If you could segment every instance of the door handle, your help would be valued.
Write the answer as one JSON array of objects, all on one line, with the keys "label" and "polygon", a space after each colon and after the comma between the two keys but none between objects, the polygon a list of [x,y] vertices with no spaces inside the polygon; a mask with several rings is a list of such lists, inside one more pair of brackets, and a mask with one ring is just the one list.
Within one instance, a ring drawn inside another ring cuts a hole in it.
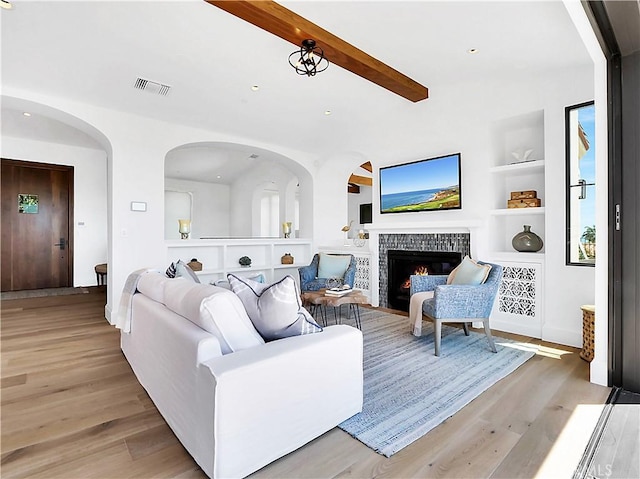
[{"label": "door handle", "polygon": [[583,179],[579,179],[577,185],[568,185],[571,187],[580,187],[580,193],[578,198],[579,200],[586,199],[587,197],[587,186],[593,186],[596,184],[594,183],[587,183],[587,181]]},{"label": "door handle", "polygon": [[56,244],[53,245],[55,246],[59,246],[61,250],[64,250],[66,245],[66,241],[65,238],[60,238],[60,242]]}]

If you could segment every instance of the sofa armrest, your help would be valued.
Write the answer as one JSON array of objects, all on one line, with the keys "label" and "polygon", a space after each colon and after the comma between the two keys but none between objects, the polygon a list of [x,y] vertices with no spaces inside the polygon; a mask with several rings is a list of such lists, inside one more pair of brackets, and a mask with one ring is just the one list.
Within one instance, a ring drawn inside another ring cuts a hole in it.
[{"label": "sofa armrest", "polygon": [[352,255],[350,263],[344,275],[343,280],[343,284],[347,284],[353,288],[355,284],[355,279],[357,268],[357,261],[354,255],[353,257]]},{"label": "sofa armrest", "polygon": [[213,477],[243,477],[299,447],[361,411],[363,397],[362,332],[350,326],[337,325],[324,328],[323,332],[282,339],[213,359],[202,364],[202,380],[210,385],[206,387],[212,399],[203,403],[203,414],[213,414],[213,437],[208,438],[212,443],[214,453],[210,471],[204,470]]},{"label": "sofa armrest", "polygon": [[315,279],[317,272],[317,267],[314,267],[314,265],[308,265],[310,266],[305,266],[298,268],[299,273],[301,282],[301,285]]},{"label": "sofa armrest", "polygon": [[300,284],[301,290],[305,290],[304,284],[308,282],[313,281],[317,276],[319,261],[319,256],[316,252],[311,262],[308,266],[301,267],[298,269],[300,277]]},{"label": "sofa armrest", "polygon": [[448,276],[446,275],[410,275],[410,293],[411,295],[418,292],[430,291],[434,291],[437,286],[446,284]]}]

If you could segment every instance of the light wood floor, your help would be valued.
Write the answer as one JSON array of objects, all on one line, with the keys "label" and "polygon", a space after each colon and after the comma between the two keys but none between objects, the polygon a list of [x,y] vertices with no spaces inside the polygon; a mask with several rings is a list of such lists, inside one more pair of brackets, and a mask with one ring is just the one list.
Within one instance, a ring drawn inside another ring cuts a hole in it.
[{"label": "light wood floor", "polygon": [[[103,319],[105,292],[95,289],[92,294],[2,301],[1,472],[3,478],[117,478],[206,477],[171,432],[134,376],[119,349],[119,333]],[[487,391],[457,414],[423,437],[390,458],[379,455],[337,428],[254,474],[256,478],[323,478],[342,477],[365,478],[416,478],[439,477],[466,478],[569,477],[578,462],[600,409],[608,396],[609,389],[588,383],[588,365],[578,357],[578,350],[544,343],[543,355],[538,355]],[[595,419],[585,419],[585,410],[590,408]]]}]

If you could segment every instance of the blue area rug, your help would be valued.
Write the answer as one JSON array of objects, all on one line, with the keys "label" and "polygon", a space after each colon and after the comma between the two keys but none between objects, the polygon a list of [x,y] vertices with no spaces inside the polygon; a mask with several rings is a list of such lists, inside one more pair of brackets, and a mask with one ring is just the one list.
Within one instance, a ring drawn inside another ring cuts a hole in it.
[{"label": "blue area rug", "polygon": [[458,411],[498,381],[512,372],[534,355],[537,346],[494,337],[498,353],[491,353],[485,334],[471,331],[467,338],[461,328],[442,325],[441,357],[434,357],[433,325],[425,320],[423,324],[423,336],[417,337],[411,335],[408,318],[361,308],[364,339],[364,404],[362,412],[341,423],[339,427],[377,452],[388,457],[415,441]]}]

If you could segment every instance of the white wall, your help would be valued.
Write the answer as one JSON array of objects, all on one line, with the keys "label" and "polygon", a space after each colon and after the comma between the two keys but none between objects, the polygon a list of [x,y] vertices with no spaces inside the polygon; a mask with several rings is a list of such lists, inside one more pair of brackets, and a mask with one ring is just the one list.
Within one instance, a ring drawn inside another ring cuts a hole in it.
[{"label": "white wall", "polygon": [[594,96],[593,77],[593,68],[578,70],[570,70],[555,76],[557,83],[546,82],[549,87],[545,99],[545,196],[545,227],[546,231],[545,252],[545,321],[543,325],[543,340],[580,347],[582,343],[582,312],[579,307],[584,304],[595,304],[595,269],[589,266],[566,266],[566,253],[565,232],[566,228],[565,139],[565,107],[591,100]]},{"label": "white wall", "polygon": [[[580,305],[593,303],[595,294],[594,268],[566,266],[564,254],[565,210],[565,182],[564,107],[593,99],[594,93],[592,66],[538,74],[520,80],[486,81],[476,79],[466,84],[451,85],[440,90],[410,117],[393,131],[379,132],[388,138],[389,147],[384,149],[376,145],[374,155],[363,146],[362,157],[353,154],[337,155],[322,165],[314,176],[319,186],[314,201],[317,211],[315,218],[316,244],[339,245],[343,238],[340,228],[351,214],[345,186],[349,173],[364,160],[371,159],[373,164],[373,224],[377,228],[453,223],[478,223],[485,225],[472,235],[472,250],[481,255],[490,252],[490,245],[486,244],[489,210],[492,206],[489,168],[497,163],[493,156],[492,125],[499,120],[541,110],[545,114],[544,141],[546,167],[545,198],[546,210],[545,233],[545,295],[543,339],[580,347],[582,339],[582,317]],[[379,211],[378,170],[383,166],[449,154],[460,151],[462,160],[462,210],[381,215]]]},{"label": "white wall", "polygon": [[89,286],[96,285],[94,265],[107,262],[107,159],[104,151],[66,145],[2,136],[2,157],[20,160],[74,166],[74,216],[73,220],[74,248],[73,282],[74,286]]},{"label": "white wall", "polygon": [[348,217],[349,221],[353,220],[354,222],[348,234],[349,238],[352,238],[356,237],[360,229],[365,229],[364,225],[359,223],[360,209],[360,204],[372,203],[372,195],[373,187],[360,185],[360,193],[348,193]]},{"label": "white wall", "polygon": [[[105,316],[112,324],[120,305],[120,300],[127,276],[134,270],[147,267],[166,267],[167,249],[164,238],[164,164],[166,153],[182,145],[213,142],[226,142],[253,146],[271,151],[285,158],[296,158],[289,166],[300,180],[301,190],[301,225],[310,235],[313,227],[311,222],[313,186],[308,168],[314,163],[308,154],[282,146],[253,141],[249,138],[236,136],[221,132],[207,131],[161,121],[39,93],[3,86],[3,99],[11,100],[13,107],[30,111],[54,118],[74,126],[95,138],[104,145],[107,152],[107,243],[109,270]],[[143,201],[147,203],[147,211],[143,213],[130,211],[130,201]]]},{"label": "white wall", "polygon": [[[259,163],[231,186],[230,197],[231,224],[230,231],[232,236],[241,237],[259,236],[260,226],[260,206],[261,192],[268,184],[271,189],[279,191],[280,195],[280,218],[277,225],[278,236],[282,236],[281,222],[288,221],[294,222],[292,203],[295,192],[290,187],[291,182],[297,179],[291,171],[280,165],[269,162]],[[298,229],[299,225],[292,224],[292,230]]]},{"label": "white wall", "polygon": [[[192,193],[193,199],[193,213],[190,238],[195,239],[205,236],[210,237],[230,237],[230,186],[221,184],[191,181],[172,178],[165,178],[165,190],[172,190]],[[165,239],[179,239],[178,225],[176,220],[174,225],[168,225],[165,230]],[[170,236],[166,236],[168,232],[172,232]]]},{"label": "white wall", "polygon": [[[548,182],[547,189],[546,268],[545,339],[579,345],[581,336],[580,306],[594,295],[593,269],[564,266],[564,107],[593,98],[593,72],[591,67],[547,74],[538,73],[520,80],[493,81],[474,79],[441,89],[423,104],[401,106],[411,111],[392,129],[369,124],[371,144],[355,145],[349,152],[337,152],[330,157],[312,159],[308,156],[271,145],[262,145],[297,161],[304,174],[299,174],[301,199],[313,203],[300,212],[304,230],[312,232],[315,245],[340,245],[344,237],[341,229],[349,220],[346,184],[351,173],[363,163],[370,160],[373,166],[373,223],[394,226],[428,224],[434,222],[479,223],[486,225],[490,206],[489,166],[495,164],[492,154],[491,125],[496,120],[542,109],[545,113],[545,144]],[[113,147],[110,166],[111,244],[115,273],[109,276],[110,306],[117,310],[121,290],[128,273],[139,267],[149,266],[165,258],[163,202],[164,188],[164,160],[166,153],[177,146],[202,141],[229,141],[251,145],[250,139],[233,137],[217,132],[207,132],[53,98],[46,98],[42,101],[84,119],[106,135]],[[379,214],[377,183],[378,167],[447,154],[462,153],[462,210],[384,215]],[[273,179],[284,192],[291,177],[279,178],[275,169],[257,169],[232,186],[230,194],[230,235],[246,236],[251,234],[251,192],[255,184]],[[150,210],[145,214],[129,212],[129,203],[134,200],[148,202]],[[482,245],[475,245],[472,237],[472,250],[482,251]]]}]

